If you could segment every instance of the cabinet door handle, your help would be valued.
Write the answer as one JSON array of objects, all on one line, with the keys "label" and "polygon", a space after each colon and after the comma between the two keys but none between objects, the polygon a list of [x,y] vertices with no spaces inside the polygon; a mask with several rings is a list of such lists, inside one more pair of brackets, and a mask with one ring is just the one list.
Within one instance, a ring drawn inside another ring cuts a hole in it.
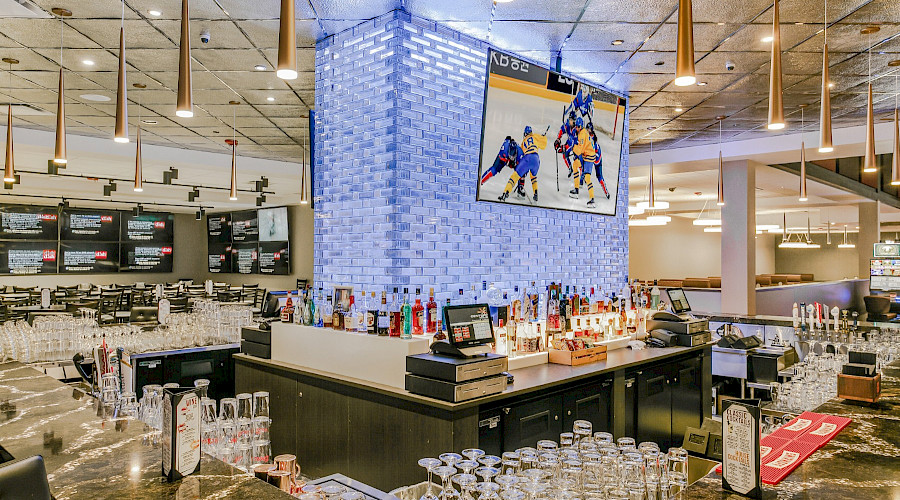
[{"label": "cabinet door handle", "polygon": [[570,410],[568,410],[567,413],[568,416],[571,416],[572,415],[572,411]]},{"label": "cabinet door handle", "polygon": [[555,421],[558,421],[559,420],[559,416],[557,415],[555,415],[554,418]]},{"label": "cabinet door handle", "polygon": [[303,393],[301,392],[299,392],[298,395],[299,398],[302,398],[303,397]]},{"label": "cabinet door handle", "polygon": [[511,409],[509,408],[505,408],[503,409],[504,413],[508,415],[510,413]]}]

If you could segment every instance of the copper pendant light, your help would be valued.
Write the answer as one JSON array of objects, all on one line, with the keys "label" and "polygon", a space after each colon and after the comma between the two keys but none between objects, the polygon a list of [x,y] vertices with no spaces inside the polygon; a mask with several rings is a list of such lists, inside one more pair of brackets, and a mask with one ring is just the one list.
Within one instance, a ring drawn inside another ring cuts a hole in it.
[{"label": "copper pendant light", "polygon": [[894,131],[894,136],[892,158],[892,174],[890,184],[894,186],[900,185],[900,108],[897,107],[898,93],[895,93]]},{"label": "copper pendant light", "polygon": [[692,0],[679,0],[678,15],[676,58],[676,77],[673,83],[677,86],[683,86],[692,85],[696,83],[694,60],[692,9]]},{"label": "copper pendant light", "polygon": [[[12,112],[11,101],[8,105],[8,121],[7,126],[6,149],[4,176],[4,183],[12,183],[16,182],[16,177],[14,163],[14,147],[12,121]],[[11,58],[3,58],[2,61],[10,65],[9,69],[10,87],[11,89],[11,65],[20,63],[18,60]]]},{"label": "copper pendant light", "polygon": [[783,101],[782,64],[781,49],[779,3],[778,0],[774,0],[773,17],[773,25],[771,55],[768,118],[767,128],[770,130],[779,130],[785,128],[785,123]]},{"label": "copper pendant light", "polygon": [[827,37],[827,0],[825,1],[824,30],[822,81],[821,95],[819,152],[822,153],[828,153],[833,151],[830,93],[830,76]]},{"label": "copper pendant light", "polygon": [[118,76],[117,99],[114,141],[120,143],[129,143],[127,104],[126,62],[125,55],[124,28],[124,22],[125,4],[123,0],[122,7],[122,25],[120,29],[120,38]]},{"label": "copper pendant light", "polygon": [[57,165],[67,165],[66,140],[66,121],[64,91],[65,87],[64,82],[64,71],[62,62],[63,48],[63,36],[64,24],[63,19],[72,15],[71,11],[60,8],[53,8],[52,13],[58,16],[61,22],[60,51],[59,68],[57,119],[56,128],[55,147],[53,163]]},{"label": "copper pendant light", "polygon": [[142,166],[141,143],[141,128],[139,124],[136,133],[136,143],[135,166],[134,192],[143,192],[142,179]]},{"label": "copper pendant light", "polygon": [[866,126],[866,132],[865,151],[863,173],[872,173],[877,172],[877,168],[875,152],[874,114],[873,103],[873,88],[871,82],[867,86],[867,103]]},{"label": "copper pendant light", "polygon": [[307,193],[307,178],[306,151],[307,150],[303,149],[301,167],[301,177],[300,200],[300,204],[308,204],[309,200]]},{"label": "copper pendant light", "polygon": [[177,101],[176,116],[184,118],[193,117],[191,66],[190,35],[189,20],[189,0],[182,0],[181,29],[179,60],[179,71]]},{"label": "copper pendant light", "polygon": [[[235,108],[233,107],[233,135],[232,139],[224,141],[232,147],[230,187],[229,200],[234,201],[238,200],[237,193],[236,166],[236,148],[237,144],[235,128],[236,114]],[[239,104],[239,101],[229,101],[230,105],[235,106]]]},{"label": "copper pendant light", "polygon": [[[141,106],[138,102],[139,118],[139,122],[136,133],[136,143],[135,166],[134,192],[143,192],[142,173],[142,152],[140,118]],[[134,83],[133,87],[140,89],[146,88],[146,84],[138,83]]]},{"label": "copper pendant light", "polygon": [[298,76],[296,68],[296,40],[295,17],[295,9],[294,0],[281,0],[280,21],[278,53],[278,58],[276,76],[282,79],[289,80],[295,80]]},{"label": "copper pendant light", "polygon": [[721,146],[722,140],[722,122],[726,117],[722,115],[716,117],[719,123],[719,147],[718,170],[717,205],[721,207],[725,205],[724,188],[724,172],[722,148]]},{"label": "copper pendant light", "polygon": [[803,202],[808,201],[807,190],[807,175],[805,153],[805,143],[801,140],[801,154],[800,177],[800,191],[798,201]]}]

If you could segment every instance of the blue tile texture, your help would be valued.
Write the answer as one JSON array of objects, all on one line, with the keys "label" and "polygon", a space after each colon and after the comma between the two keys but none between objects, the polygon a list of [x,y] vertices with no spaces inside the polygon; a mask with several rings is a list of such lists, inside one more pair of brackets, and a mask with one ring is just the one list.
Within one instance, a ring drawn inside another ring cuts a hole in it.
[{"label": "blue tile texture", "polygon": [[534,281],[542,287],[553,281],[618,292],[626,282],[628,266],[627,185],[627,115],[625,120],[624,159],[620,170],[618,203],[615,217],[475,201],[488,44],[441,25],[397,10],[320,41],[316,47],[315,202],[314,277],[323,286],[350,285],[356,289],[379,291],[395,287],[434,287],[440,302],[455,291],[486,280],[506,289]]}]

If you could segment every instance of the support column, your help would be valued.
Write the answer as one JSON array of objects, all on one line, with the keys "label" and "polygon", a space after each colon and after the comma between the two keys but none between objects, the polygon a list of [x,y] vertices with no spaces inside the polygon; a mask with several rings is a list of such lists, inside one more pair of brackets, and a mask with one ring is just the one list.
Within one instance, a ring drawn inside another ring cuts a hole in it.
[{"label": "support column", "polygon": [[746,314],[756,314],[755,247],[756,226],[755,203],[755,164],[746,160],[725,162],[723,174],[725,205],[722,209],[721,257],[722,282],[721,287],[721,309],[723,313]]},{"label": "support column", "polygon": [[858,221],[859,229],[857,245],[858,263],[857,278],[868,278],[870,270],[870,260],[873,255],[873,245],[881,240],[880,231],[879,203],[875,201],[869,201],[858,204]]}]

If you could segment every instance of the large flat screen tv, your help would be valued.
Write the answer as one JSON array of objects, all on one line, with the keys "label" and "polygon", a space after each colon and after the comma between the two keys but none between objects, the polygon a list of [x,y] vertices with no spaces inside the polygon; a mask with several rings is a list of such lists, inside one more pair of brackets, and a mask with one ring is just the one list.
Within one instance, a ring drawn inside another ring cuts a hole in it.
[{"label": "large flat screen tv", "polygon": [[59,246],[59,256],[58,269],[60,273],[102,273],[119,272],[119,242],[106,242],[78,241],[76,242],[61,242]]},{"label": "large flat screen tv", "polygon": [[0,205],[0,239],[58,240],[58,209],[54,207],[26,206],[21,205]]},{"label": "large flat screen tv", "polygon": [[615,215],[626,103],[625,98],[501,52],[490,50],[488,64],[482,130],[477,200],[610,215]]},{"label": "large flat screen tv", "polygon": [[121,239],[124,243],[126,241],[143,242],[155,242],[172,243],[174,239],[173,229],[174,221],[174,216],[170,213],[145,213],[136,216],[132,214],[122,214],[121,231]]},{"label": "large flat screen tv", "polygon": [[26,241],[0,241],[0,274],[15,275],[52,274],[57,272],[57,241],[42,242]]},{"label": "large flat screen tv", "polygon": [[119,241],[120,231],[120,212],[111,210],[76,209],[71,209],[62,211],[62,224],[60,234],[60,240],[65,241],[81,240],[86,241],[103,241],[114,242]]},{"label": "large flat screen tv", "polygon": [[259,242],[258,266],[260,274],[283,275],[290,275],[290,259],[289,244],[286,240],[281,242]]},{"label": "large flat screen tv", "polygon": [[120,271],[125,272],[172,272],[173,268],[173,248],[171,243],[157,243],[149,242],[145,243],[131,242],[122,242],[120,249]]},{"label": "large flat screen tv", "polygon": [[285,242],[289,240],[288,215],[287,207],[276,207],[274,208],[262,209],[258,210],[258,225],[259,241],[264,242],[282,241]]}]

